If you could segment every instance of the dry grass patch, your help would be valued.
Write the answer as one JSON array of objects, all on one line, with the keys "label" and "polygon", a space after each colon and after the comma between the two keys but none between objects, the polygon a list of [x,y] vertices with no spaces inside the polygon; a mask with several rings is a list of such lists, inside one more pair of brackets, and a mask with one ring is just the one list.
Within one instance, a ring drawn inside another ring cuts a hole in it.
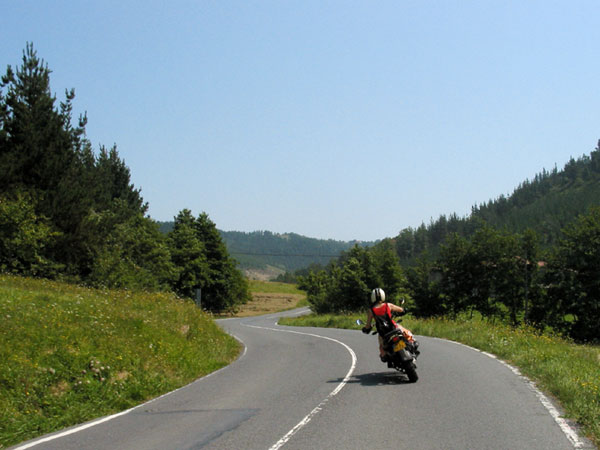
[{"label": "dry grass patch", "polygon": [[304,300],[305,296],[301,294],[277,293],[268,293],[254,292],[252,295],[252,301],[240,306],[239,311],[232,316],[239,317],[246,317],[279,312],[291,309],[296,308],[300,302]]},{"label": "dry grass patch", "polygon": [[247,317],[275,313],[301,307],[307,305],[306,297],[306,293],[298,289],[296,285],[287,283],[269,281],[249,280],[249,286],[252,299],[247,304],[238,306],[237,312],[218,316],[221,317]]},{"label": "dry grass patch", "polygon": [[63,395],[65,393],[70,390],[70,386],[66,381],[62,380],[56,384],[50,387],[50,393],[52,396],[59,397]]}]

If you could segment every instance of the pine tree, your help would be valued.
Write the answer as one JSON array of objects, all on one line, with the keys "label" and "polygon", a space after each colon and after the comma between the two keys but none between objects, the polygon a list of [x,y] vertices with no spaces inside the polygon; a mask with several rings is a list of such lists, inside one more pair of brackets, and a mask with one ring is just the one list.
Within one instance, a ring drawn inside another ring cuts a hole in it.
[{"label": "pine tree", "polygon": [[82,143],[81,137],[86,119],[82,118],[79,127],[72,127],[71,122],[71,103],[74,97],[73,90],[66,93],[66,98],[59,111],[55,106],[56,99],[52,94],[50,88],[50,71],[44,61],[38,58],[32,44],[28,44],[23,54],[22,66],[15,73],[9,65],[6,74],[2,78],[1,88],[6,91],[2,108],[3,145],[0,149],[0,169],[3,174],[0,187],[3,191],[16,186],[36,189],[46,194],[47,213],[52,211],[54,197],[59,182],[76,158],[77,145]]},{"label": "pine tree", "polygon": [[235,261],[229,256],[226,245],[216,227],[215,223],[211,221],[207,214],[202,212],[196,220],[195,227],[197,234],[204,245],[209,269],[208,278],[202,292],[203,304],[208,309],[216,311],[235,308],[237,304],[246,302],[250,298],[247,288],[246,280],[239,276]]},{"label": "pine tree", "polygon": [[226,247],[214,223],[210,219],[206,213],[202,213],[195,220],[190,210],[185,209],[176,216],[174,229],[169,233],[169,245],[173,262],[179,271],[173,287],[179,294],[189,297],[194,297],[197,289],[201,289],[202,308],[213,311],[234,310],[236,306],[249,300],[250,296],[246,280],[235,266],[235,262],[229,255]]},{"label": "pine tree", "polygon": [[204,242],[198,234],[195,225],[195,220],[189,209],[183,209],[175,219],[174,227],[168,236],[168,242],[172,260],[178,272],[173,284],[173,289],[179,294],[191,298],[195,296],[196,289],[200,289],[206,286],[209,275],[209,269]]},{"label": "pine tree", "polygon": [[65,100],[58,105],[50,87],[50,71],[46,63],[39,58],[32,44],[28,44],[23,53],[22,64],[15,72],[9,65],[0,85],[0,192],[11,196],[26,195],[34,207],[36,216],[47,219],[55,231],[55,238],[42,247],[43,257],[62,265],[69,275],[85,279],[90,274],[95,263],[93,259],[103,249],[102,240],[110,236],[114,229],[104,229],[104,233],[93,237],[85,225],[95,221],[98,214],[102,215],[102,226],[125,224],[146,212],[140,193],[130,182],[130,173],[114,148],[108,151],[101,147],[100,157],[96,158],[85,135],[86,115],[81,115],[77,125],[73,125],[72,113],[75,94],[73,89],[65,91]]}]

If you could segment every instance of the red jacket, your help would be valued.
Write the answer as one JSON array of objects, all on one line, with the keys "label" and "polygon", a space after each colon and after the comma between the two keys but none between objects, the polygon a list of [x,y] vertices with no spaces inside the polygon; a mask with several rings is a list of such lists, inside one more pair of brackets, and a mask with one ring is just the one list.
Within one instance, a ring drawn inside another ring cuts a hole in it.
[{"label": "red jacket", "polygon": [[388,303],[383,303],[383,304],[377,307],[375,307],[371,308],[374,314],[378,316],[383,316],[387,315],[393,324],[393,325],[397,327],[397,323],[393,320],[390,307],[389,307]]}]

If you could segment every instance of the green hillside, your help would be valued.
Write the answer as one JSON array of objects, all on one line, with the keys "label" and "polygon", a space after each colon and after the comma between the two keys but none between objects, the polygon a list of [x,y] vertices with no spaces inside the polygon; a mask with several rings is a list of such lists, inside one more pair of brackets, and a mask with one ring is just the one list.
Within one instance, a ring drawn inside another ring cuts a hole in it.
[{"label": "green hillside", "polygon": [[232,231],[226,232],[222,231],[221,233],[229,251],[240,263],[242,268],[263,267],[270,265],[291,272],[315,264],[326,265],[330,260],[339,256],[341,252],[349,249],[356,244],[368,245],[371,243],[361,243],[354,241],[348,242],[332,240],[322,240],[303,236],[293,233],[278,234],[267,231],[257,231],[249,233]]},{"label": "green hillside", "polygon": [[172,294],[90,289],[46,280],[0,275],[0,386],[0,448],[53,431],[126,409],[186,384],[229,363],[239,354],[239,344],[216,325],[210,316],[201,311],[193,302],[181,300]]},{"label": "green hillside", "polygon": [[544,170],[531,180],[525,180],[508,196],[500,195],[498,198],[479,205],[473,206],[471,215],[467,217],[449,216],[444,215],[427,225],[423,224],[416,229],[410,228],[402,230],[394,240],[399,257],[404,264],[412,264],[417,256],[426,251],[431,254],[438,254],[440,245],[450,234],[457,233],[464,237],[471,237],[483,222],[490,226],[516,233],[521,233],[528,229],[533,230],[539,237],[542,248],[549,248],[557,243],[562,235],[562,229],[576,219],[579,215],[588,213],[592,207],[600,205],[600,140],[598,147],[589,155],[584,155],[577,159],[571,158],[561,171],[556,168],[549,172]]}]

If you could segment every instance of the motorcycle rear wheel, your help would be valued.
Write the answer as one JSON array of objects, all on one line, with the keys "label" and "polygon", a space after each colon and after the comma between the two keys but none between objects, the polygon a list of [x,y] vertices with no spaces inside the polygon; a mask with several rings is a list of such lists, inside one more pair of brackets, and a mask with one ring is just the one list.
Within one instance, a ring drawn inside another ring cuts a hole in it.
[{"label": "motorcycle rear wheel", "polygon": [[408,377],[409,381],[409,382],[413,383],[417,381],[418,379],[418,375],[416,371],[416,367],[413,361],[408,361],[410,362],[405,363],[404,368],[403,366],[404,371]]}]

